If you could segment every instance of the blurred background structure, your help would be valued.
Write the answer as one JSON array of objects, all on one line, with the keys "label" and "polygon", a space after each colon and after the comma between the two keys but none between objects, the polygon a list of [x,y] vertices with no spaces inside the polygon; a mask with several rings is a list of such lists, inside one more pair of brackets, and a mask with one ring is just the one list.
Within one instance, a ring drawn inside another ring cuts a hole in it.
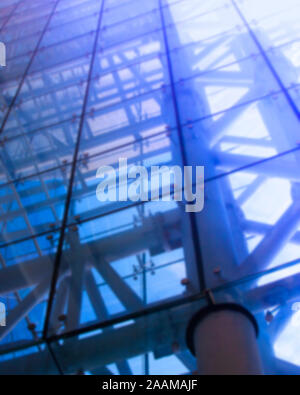
[{"label": "blurred background structure", "polygon": [[[190,374],[196,370],[196,360],[187,349],[185,334],[189,317],[210,301],[240,303],[254,314],[260,326],[259,346],[265,374],[300,374],[300,368],[300,47],[299,0],[0,0],[0,39],[7,47],[7,66],[0,69],[0,300],[7,308],[6,326],[0,327],[0,374],[22,373],[27,374]],[[96,198],[96,170],[103,165],[117,166],[119,157],[127,157],[129,162],[149,167],[156,165],[205,166],[205,208],[200,214],[187,214],[182,205],[174,202],[136,202],[100,203]]]}]

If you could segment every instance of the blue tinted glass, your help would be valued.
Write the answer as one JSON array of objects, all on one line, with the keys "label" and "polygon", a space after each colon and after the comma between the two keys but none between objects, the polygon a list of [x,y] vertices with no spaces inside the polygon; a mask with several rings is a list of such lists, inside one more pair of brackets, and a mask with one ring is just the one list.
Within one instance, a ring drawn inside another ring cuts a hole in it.
[{"label": "blue tinted glass", "polygon": [[[191,316],[208,302],[241,304],[253,313],[261,329],[258,344],[265,374],[300,373],[299,311],[300,175],[300,55],[299,0],[48,0],[0,0],[0,41],[5,44],[6,52],[1,53],[0,82],[0,373],[40,373],[57,374],[57,369],[66,374],[118,375],[137,374],[188,374],[197,372],[196,360],[188,350],[185,338],[187,324]],[[175,175],[196,167],[196,171],[179,182]],[[150,181],[142,175],[154,175],[155,194],[149,194]],[[201,195],[200,209],[193,211]],[[192,199],[185,194],[187,190],[194,192]]]}]

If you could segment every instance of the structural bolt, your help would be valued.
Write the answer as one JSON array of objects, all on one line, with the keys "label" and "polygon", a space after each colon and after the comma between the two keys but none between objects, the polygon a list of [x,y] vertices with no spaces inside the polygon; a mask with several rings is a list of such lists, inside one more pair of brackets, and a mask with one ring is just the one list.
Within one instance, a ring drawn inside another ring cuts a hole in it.
[{"label": "structural bolt", "polygon": [[181,285],[186,286],[190,284],[190,282],[188,278],[185,278],[181,280]]},{"label": "structural bolt", "polygon": [[66,317],[67,318],[65,314],[62,314],[58,316],[58,321],[62,322],[66,321]]},{"label": "structural bolt", "polygon": [[30,331],[34,331],[36,328],[36,324],[32,323],[30,323],[29,325],[28,323],[28,328]]},{"label": "structural bolt", "polygon": [[272,322],[274,318],[273,314],[269,311],[268,311],[265,316],[265,319],[267,323],[271,323]]}]

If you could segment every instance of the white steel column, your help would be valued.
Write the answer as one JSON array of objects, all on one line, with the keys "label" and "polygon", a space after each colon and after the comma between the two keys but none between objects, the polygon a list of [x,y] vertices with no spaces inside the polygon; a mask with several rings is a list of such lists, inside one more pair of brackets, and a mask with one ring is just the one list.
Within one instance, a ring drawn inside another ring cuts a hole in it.
[{"label": "white steel column", "polygon": [[258,334],[258,327],[255,318],[245,309],[241,306],[234,304],[219,304],[206,307],[198,312],[192,319],[189,324],[187,332],[187,342],[190,349],[197,359],[198,374],[203,375],[259,375],[263,373],[258,346],[256,338]]}]

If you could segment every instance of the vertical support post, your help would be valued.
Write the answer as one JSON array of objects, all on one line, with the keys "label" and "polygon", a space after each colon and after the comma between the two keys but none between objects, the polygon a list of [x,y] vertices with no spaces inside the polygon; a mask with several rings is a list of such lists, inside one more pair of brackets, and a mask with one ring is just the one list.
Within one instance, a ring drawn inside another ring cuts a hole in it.
[{"label": "vertical support post", "polygon": [[258,335],[258,325],[253,315],[243,307],[236,304],[228,303],[208,306],[198,312],[191,320],[188,326],[187,333],[187,343],[191,351],[197,358],[198,373],[201,375],[258,375],[263,374],[263,370],[256,338]]}]

